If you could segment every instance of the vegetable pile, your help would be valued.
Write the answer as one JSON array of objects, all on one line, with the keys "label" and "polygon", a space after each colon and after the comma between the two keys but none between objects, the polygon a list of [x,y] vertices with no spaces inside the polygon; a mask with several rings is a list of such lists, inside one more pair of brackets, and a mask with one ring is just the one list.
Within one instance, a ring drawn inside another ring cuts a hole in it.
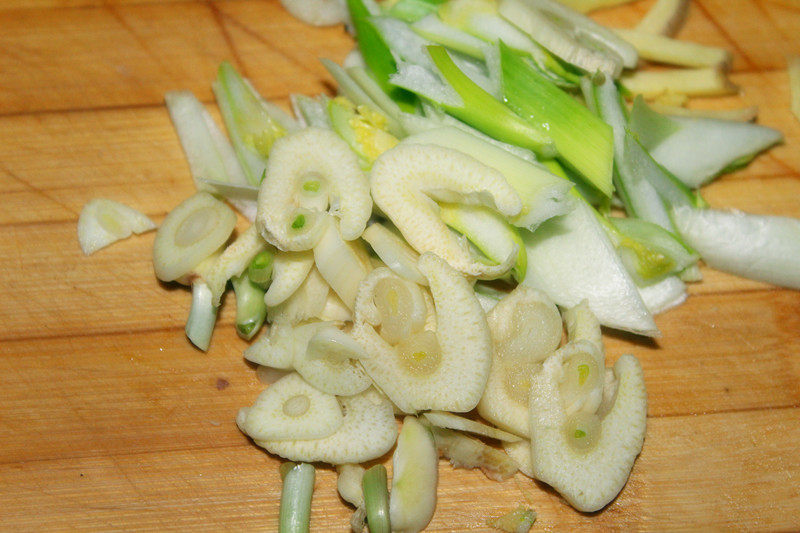
[{"label": "vegetable pile", "polygon": [[[699,260],[729,273],[800,289],[800,221],[710,208],[697,189],[718,175],[741,166],[783,138],[769,127],[697,114],[679,106],[690,96],[724,94],[732,89],[723,72],[731,57],[727,51],[672,39],[686,12],[687,1],[659,0],[635,30],[606,29],[568,6],[585,11],[613,1],[487,0],[347,0],[346,8],[336,0],[283,0],[291,14],[316,25],[347,23],[359,44],[343,66],[322,60],[340,87],[338,97],[291,95],[295,116],[266,101],[228,62],[221,65],[213,87],[228,136],[190,92],[169,92],[165,100],[199,191],[170,211],[156,233],[152,262],[158,280],[190,285],[193,297],[185,332],[195,347],[208,350],[219,306],[230,282],[236,296],[236,332],[250,341],[268,321],[269,327],[243,354],[269,386],[235,417],[239,428],[259,446],[289,461],[282,469],[281,530],[307,530],[315,461],[338,466],[340,495],[356,508],[351,524],[355,531],[420,531],[434,515],[439,455],[457,467],[482,469],[491,479],[503,480],[519,472],[553,486],[576,510],[600,511],[623,489],[645,438],[647,399],[641,366],[634,356],[623,355],[607,368],[601,326],[653,337],[660,334],[652,317],[686,300],[686,282],[700,282]],[[118,240],[156,227],[134,209],[106,200],[92,200],[82,212],[77,233],[86,255]],[[522,507],[490,523],[507,531],[528,531],[536,514]],[[382,464],[366,470],[360,464],[379,459],[393,449],[391,490]],[[675,65],[679,69],[635,71],[640,58]],[[252,225],[234,236],[236,209]]]}]

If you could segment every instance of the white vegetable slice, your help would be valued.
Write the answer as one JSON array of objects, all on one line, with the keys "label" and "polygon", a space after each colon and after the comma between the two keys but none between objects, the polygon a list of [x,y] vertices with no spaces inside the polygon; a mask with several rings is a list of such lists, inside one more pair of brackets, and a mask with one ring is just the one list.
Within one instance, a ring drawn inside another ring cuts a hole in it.
[{"label": "white vegetable slice", "polygon": [[420,285],[427,285],[427,279],[418,271],[417,264],[419,254],[404,242],[402,238],[380,223],[374,223],[367,227],[361,237],[370,244],[373,250],[386,265],[399,276]]},{"label": "white vegetable slice", "polygon": [[533,234],[522,231],[528,255],[528,271],[523,283],[543,291],[559,305],[566,307],[575,306],[586,298],[592,311],[603,325],[648,336],[658,336],[659,332],[636,287],[591,207],[582,200],[573,210],[561,217],[546,222]]},{"label": "white vegetable slice", "polygon": [[243,426],[244,432],[253,439],[268,440],[282,440],[315,439],[327,437],[335,433],[343,424],[342,410],[335,396],[319,391],[307,383],[298,374],[293,373],[275,382],[260,394],[248,411]]},{"label": "white vegetable slice", "polygon": [[475,136],[454,127],[441,127],[412,135],[402,140],[403,144],[432,144],[459,151],[500,172],[509,184],[517,193],[522,203],[522,211],[509,219],[512,224],[532,230],[549,218],[566,213],[574,207],[574,199],[567,194],[572,187],[571,182],[555,176],[543,168],[516,156],[499,147],[490,144]]},{"label": "white vegetable slice", "polygon": [[348,20],[348,14],[346,3],[342,0],[281,0],[281,4],[285,7],[290,14],[301,21],[314,26],[331,26],[344,23]]},{"label": "white vegetable slice", "polygon": [[594,344],[600,354],[605,354],[601,326],[597,318],[591,310],[587,300],[583,300],[577,305],[567,309],[562,314],[563,322],[566,327],[569,341],[574,342],[583,340]]},{"label": "white vegetable slice", "polygon": [[431,432],[414,417],[406,416],[397,440],[397,445],[392,458],[392,483],[390,497],[390,520],[392,531],[416,533],[424,529],[430,521],[435,509],[438,478],[438,454]]},{"label": "white vegetable slice", "polygon": [[163,281],[173,281],[188,273],[202,261],[214,253],[229,237],[236,223],[236,215],[227,205],[205,192],[198,192],[174,208],[167,216],[158,229],[154,243],[153,260],[156,276]]},{"label": "white vegetable slice", "polygon": [[356,508],[361,508],[365,505],[362,487],[362,480],[365,468],[358,464],[340,464],[336,468],[338,474],[337,481],[337,489],[341,497]]},{"label": "white vegetable slice", "polygon": [[680,233],[709,266],[744,277],[791,288],[800,289],[800,220],[786,217],[755,215],[733,210],[728,210],[680,208],[673,211],[674,219]]},{"label": "white vegetable slice", "polygon": [[329,287],[316,268],[313,268],[298,289],[280,305],[268,309],[268,319],[270,323],[283,320],[293,324],[319,317],[324,310],[330,290]]},{"label": "white vegetable slice", "polygon": [[294,328],[285,321],[276,321],[271,324],[268,331],[244,350],[244,358],[251,362],[272,368],[284,370],[292,369],[294,353],[292,332]]},{"label": "white vegetable slice", "polygon": [[[368,283],[363,284],[356,303],[355,323],[352,334],[371,356],[361,362],[367,372],[375,382],[403,412],[412,413],[420,410],[435,409],[456,412],[465,412],[474,408],[483,392],[490,369],[492,349],[488,326],[481,307],[467,281],[438,256],[426,252],[420,258],[418,268],[428,279],[436,309],[437,329],[432,343],[438,344],[438,350],[424,345],[418,348],[403,343],[398,348],[388,344],[365,319],[362,309],[366,310],[373,295]],[[421,340],[419,332],[409,340]]]},{"label": "white vegetable slice", "polygon": [[670,65],[689,67],[726,67],[730,64],[732,57],[729,51],[723,48],[707,46],[687,41],[674,39],[664,36],[638,30],[624,29],[613,29],[617,35],[635,47],[641,58]]},{"label": "white vegetable slice", "polygon": [[213,303],[213,297],[211,291],[206,283],[201,280],[197,280],[192,283],[192,302],[189,315],[185,327],[185,332],[190,341],[197,347],[205,352],[208,348],[215,324],[217,315],[217,311],[216,307]]},{"label": "white vegetable slice", "polygon": [[454,468],[480,468],[488,478],[498,481],[502,481],[514,475],[518,469],[517,463],[506,454],[488,445],[477,439],[469,437],[453,430],[431,426],[431,429],[439,454],[449,459]]},{"label": "white vegetable slice", "polygon": [[718,96],[734,94],[739,90],[728,78],[724,70],[718,67],[706,67],[704,68],[649,70],[640,70],[626,73],[620,79],[621,84],[631,93],[650,99],[666,94],[678,94],[690,96]]},{"label": "white vegetable slice", "polygon": [[355,360],[367,358],[366,352],[346,333],[333,326],[322,324],[308,341],[304,349],[296,350],[292,364],[301,376],[310,384],[321,391],[339,396],[350,396],[363,392],[371,386],[372,382],[363,369]]},{"label": "white vegetable slice", "polygon": [[218,306],[228,280],[233,277],[242,275],[256,255],[266,249],[267,245],[258,233],[255,227],[251,225],[234,240],[221,254],[211,267],[205,279],[212,293],[214,306]]},{"label": "white vegetable slice", "polygon": [[499,265],[487,265],[473,258],[466,247],[455,237],[437,215],[434,200],[473,205],[484,205],[506,216],[513,216],[519,213],[522,207],[520,199],[500,173],[459,152],[431,145],[400,145],[383,153],[374,163],[371,176],[372,192],[376,204],[402,233],[407,242],[419,252],[434,252],[460,272],[482,278],[496,278],[507,272],[516,259],[516,253]]},{"label": "white vegetable slice", "polygon": [[534,377],[531,390],[531,458],[535,477],[553,487],[575,508],[584,512],[598,511],[614,499],[626,483],[636,457],[640,453],[644,439],[646,422],[647,398],[641,366],[636,358],[630,355],[622,355],[613,368],[619,383],[613,405],[600,423],[599,435],[594,446],[582,452],[573,448],[564,429],[567,419],[562,403],[558,382],[563,363],[563,353],[556,353],[544,363],[542,371]]},{"label": "white vegetable slice", "polygon": [[322,276],[328,283],[333,290],[351,310],[354,306],[358,285],[368,274],[369,263],[363,245],[358,241],[346,242],[342,237],[335,221],[330,220],[320,239],[314,247],[313,252],[316,266]]},{"label": "white vegetable slice", "polygon": [[144,214],[123,204],[110,200],[97,198],[92,200],[85,205],[81,212],[78,223],[78,238],[81,249],[87,256],[119,240],[127,238],[133,233],[140,234],[155,229],[156,225]]},{"label": "white vegetable slice", "polygon": [[660,314],[681,304],[686,300],[688,296],[685,283],[678,276],[670,276],[653,284],[639,288],[640,293],[644,302],[648,309],[653,314]]},{"label": "white vegetable slice", "polygon": [[310,462],[321,461],[331,464],[360,463],[374,459],[383,455],[394,445],[398,432],[391,403],[374,389],[369,389],[361,394],[340,399],[344,414],[343,424],[334,434],[322,439],[286,441],[273,441],[255,440],[256,444],[271,452],[289,460]]},{"label": "white vegetable slice", "polygon": [[543,292],[524,286],[519,286],[505,297],[486,315],[493,341],[493,361],[486,387],[478,407],[479,414],[492,424],[516,435],[527,437],[529,433],[528,397],[531,379],[541,362],[557,348],[562,338],[562,323],[557,307]]},{"label": "white vegetable slice", "polygon": [[512,434],[473,420],[446,412],[440,411],[425,412],[423,416],[434,425],[445,428],[458,430],[491,438],[506,442],[513,442],[521,440],[521,437]]},{"label": "white vegetable slice", "polygon": [[282,303],[294,293],[303,283],[314,265],[314,260],[312,252],[284,252],[278,251],[274,254],[272,280],[265,296],[265,302],[268,307],[274,307]]},{"label": "white vegetable slice", "polygon": [[322,217],[300,210],[299,205],[302,183],[309,177],[318,177],[328,182],[331,210],[340,220],[340,230],[344,240],[353,240],[362,234],[372,210],[372,201],[369,194],[369,182],[360,167],[357,156],[341,138],[333,131],[316,128],[307,128],[277,140],[271,150],[265,177],[259,193],[257,224],[266,241],[285,251],[299,251],[311,249],[323,234]]},{"label": "white vegetable slice", "polygon": [[689,9],[690,0],[657,0],[637,26],[635,30],[668,36],[676,34],[681,27],[688,13]]},{"label": "white vegetable slice", "polygon": [[353,319],[351,311],[332,290],[330,291],[326,300],[325,305],[319,317],[321,320],[325,321],[343,323],[348,322],[352,322]]},{"label": "white vegetable slice", "polygon": [[605,368],[604,354],[591,342],[583,340],[578,340],[567,344],[559,350],[559,356],[564,363],[559,378],[560,394],[563,402],[566,415],[570,416],[577,413],[595,414],[603,400],[604,372]]}]

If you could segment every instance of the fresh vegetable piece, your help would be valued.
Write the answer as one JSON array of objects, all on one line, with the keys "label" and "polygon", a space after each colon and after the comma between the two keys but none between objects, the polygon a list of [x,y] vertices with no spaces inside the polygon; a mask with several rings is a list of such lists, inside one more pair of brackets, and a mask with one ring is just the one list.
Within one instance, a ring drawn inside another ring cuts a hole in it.
[{"label": "fresh vegetable piece", "polygon": [[620,82],[627,92],[633,95],[641,95],[645,98],[652,99],[665,94],[676,94],[703,97],[728,95],[737,93],[738,89],[728,78],[724,70],[718,67],[706,67],[704,68],[647,70],[632,71],[621,75]]},{"label": "fresh vegetable piece", "polygon": [[256,369],[256,375],[261,383],[265,385],[270,385],[289,374],[291,371],[273,368],[268,366],[259,365]]},{"label": "fresh vegetable piece", "polygon": [[399,141],[386,130],[386,120],[382,115],[365,106],[355,106],[352,102],[342,97],[329,101],[329,112],[333,129],[337,132],[360,157],[363,168],[369,169],[374,161],[380,154],[396,145]]},{"label": "fresh vegetable piece", "polygon": [[703,118],[669,117],[657,113],[648,107],[642,99],[636,99],[630,116],[630,130],[639,137],[644,148],[649,151],[653,159],[690,187],[698,187],[732,166],[741,166],[747,163],[759,153],[771,146],[782,141],[783,137],[779,131],[763,126],[741,122]]},{"label": "fresh vegetable piece", "polygon": [[575,209],[563,216],[546,222],[534,233],[522,232],[528,255],[528,269],[524,284],[541,290],[560,306],[572,307],[586,298],[591,309],[603,325],[648,336],[658,336],[659,332],[634,283],[621,261],[598,219],[597,213],[585,202],[580,202]]},{"label": "fresh vegetable piece", "polygon": [[315,246],[313,250],[315,262],[320,273],[349,309],[353,309],[359,284],[366,276],[370,269],[368,258],[362,244],[358,241],[345,242],[335,222],[330,222],[319,241]]},{"label": "fresh vegetable piece", "polygon": [[508,294],[508,291],[478,281],[473,286],[475,294],[485,313],[489,313],[499,302],[502,298]]},{"label": "fresh vegetable piece", "polygon": [[608,221],[617,232],[612,232],[611,239],[615,242],[619,255],[639,286],[646,286],[671,274],[676,274],[693,265],[699,260],[699,255],[673,234],[656,225],[640,219],[609,217]]},{"label": "fresh vegetable piece", "polygon": [[608,196],[612,194],[613,137],[611,128],[578,102],[542,76],[521,57],[500,42],[500,54],[503,73],[503,90],[505,100],[511,108],[526,120],[538,127],[546,127],[558,151],[560,159],[575,169],[591,184]]},{"label": "fresh vegetable piece", "polygon": [[245,349],[244,358],[253,363],[279,370],[289,371],[293,369],[294,348],[293,337],[297,334],[296,329],[285,320],[272,322],[267,332]]},{"label": "fresh vegetable piece", "polygon": [[647,399],[641,366],[636,358],[630,355],[621,355],[613,369],[619,384],[606,411],[602,405],[595,416],[599,421],[595,443],[583,449],[578,448],[579,443],[591,436],[595,432],[583,422],[572,420],[572,432],[567,433],[569,421],[565,412],[559,387],[559,377],[562,372],[564,352],[559,351],[545,361],[542,371],[533,378],[530,397],[531,453],[533,472],[536,478],[552,486],[575,508],[584,512],[592,512],[601,509],[616,497],[627,481],[635,459],[641,450],[645,435]]},{"label": "fresh vegetable piece", "polygon": [[404,129],[400,123],[400,117],[405,114],[398,104],[387,95],[364,67],[358,66],[346,68],[346,72],[373,101],[377,107],[376,109],[384,114],[386,118],[386,129],[393,135],[400,137],[405,134]]},{"label": "fresh vegetable piece", "polygon": [[514,510],[500,517],[491,520],[487,520],[487,525],[508,533],[526,533],[530,530],[537,518],[537,513],[531,509],[523,506],[519,506]]},{"label": "fresh vegetable piece", "polygon": [[401,144],[383,154],[374,164],[371,175],[372,194],[376,204],[401,232],[408,243],[419,252],[433,251],[462,273],[482,278],[496,278],[507,272],[516,260],[516,250],[499,265],[488,265],[473,258],[440,219],[429,199],[459,203],[485,205],[506,216],[514,216],[521,211],[520,199],[500,173],[459,152],[431,145],[405,145]]},{"label": "fresh vegetable piece", "polygon": [[284,320],[293,325],[306,320],[319,318],[325,308],[330,289],[324,279],[316,268],[312,268],[300,286],[285,300],[281,304],[274,307],[268,307],[268,321],[272,323]]},{"label": "fresh vegetable piece", "polygon": [[791,109],[796,118],[800,121],[800,56],[791,56],[788,60],[788,71],[790,83]]},{"label": "fresh vegetable piece", "polygon": [[375,465],[366,471],[362,479],[362,484],[365,501],[366,511],[370,532],[379,533],[390,533],[391,529],[390,520],[389,496],[387,488],[387,473],[384,465]]},{"label": "fresh vegetable piece", "polygon": [[247,218],[252,221],[255,216],[255,200],[247,188],[250,184],[231,144],[201,102],[189,91],[175,91],[165,94],[165,102],[188,162],[195,185],[198,189],[224,196]]},{"label": "fresh vegetable piece", "polygon": [[218,306],[228,280],[242,275],[251,263],[256,255],[265,250],[267,246],[254,226],[250,226],[235,239],[233,243],[227,246],[210,268],[205,280],[212,292],[214,305]]},{"label": "fresh vegetable piece", "polygon": [[219,68],[217,79],[213,86],[216,98],[236,154],[250,184],[259,185],[263,177],[267,162],[273,143],[287,133],[287,129],[271,116],[270,110],[265,106],[263,101],[250,84],[243,79],[229,62],[223,62]]},{"label": "fresh vegetable piece", "polygon": [[156,234],[153,251],[153,263],[156,276],[163,281],[177,280],[189,272],[223,245],[230,235],[236,223],[236,215],[229,207],[206,192],[198,192],[174,208],[163,221]]},{"label": "fresh vegetable piece", "polygon": [[239,336],[249,341],[259,330],[263,324],[266,317],[267,311],[264,301],[264,295],[265,291],[259,286],[251,282],[247,275],[245,274],[231,279],[236,296],[236,329]]},{"label": "fresh vegetable piece", "polygon": [[362,508],[365,504],[362,486],[362,480],[365,472],[365,468],[358,464],[341,464],[336,467],[337,475],[337,490],[342,498],[347,502],[357,508]]},{"label": "fresh vegetable piece", "polygon": [[324,180],[329,188],[330,204],[339,207],[336,211],[342,236],[345,240],[352,240],[361,235],[372,210],[368,179],[361,170],[357,157],[342,139],[332,131],[314,128],[308,128],[280,139],[276,142],[268,162],[267,176],[260,189],[256,224],[266,241],[284,251],[300,251],[310,249],[317,243],[324,233],[327,220],[319,211],[306,209],[300,206],[303,199],[303,185],[308,179]]},{"label": "fresh vegetable piece", "polygon": [[339,396],[352,396],[368,389],[373,384],[362,368],[354,361],[368,357],[366,353],[349,335],[333,326],[322,324],[307,342],[306,346],[295,351],[293,365],[301,376],[310,384],[321,391]]},{"label": "fresh vegetable piece", "polygon": [[562,314],[563,321],[566,328],[569,342],[574,343],[581,341],[585,341],[593,344],[599,354],[604,357],[605,352],[600,323],[589,307],[588,301],[584,300],[577,305],[564,310]]},{"label": "fresh vegetable piece", "polygon": [[394,444],[398,433],[391,403],[371,387],[366,391],[354,396],[339,398],[344,414],[343,424],[335,433],[326,438],[311,440],[271,441],[255,440],[256,444],[275,454],[290,460],[314,462],[321,461],[334,465],[348,463],[359,463],[371,460],[384,455]]},{"label": "fresh vegetable piece", "polygon": [[758,117],[758,106],[752,106],[730,109],[704,109],[688,108],[672,105],[663,104],[656,101],[650,103],[650,108],[658,113],[669,116],[696,118],[708,118],[744,122],[751,122]]},{"label": "fresh vegetable piece", "polygon": [[185,332],[190,341],[198,348],[204,352],[208,349],[216,320],[217,314],[217,309],[212,300],[212,295],[210,290],[205,282],[201,280],[197,280],[192,283],[192,302],[189,315],[185,327]]},{"label": "fresh vegetable piece", "polygon": [[536,8],[521,0],[502,0],[499,4],[499,12],[501,16],[527,34],[535,41],[564,61],[590,74],[601,72],[614,78],[618,77],[623,67],[621,58],[615,54],[611,54],[606,50],[600,49],[581,43],[576,36],[568,28],[564,27]]},{"label": "fresh vegetable piece", "polygon": [[281,4],[286,8],[288,12],[301,21],[314,26],[331,26],[347,22],[348,16],[347,8],[343,0],[281,0]]},{"label": "fresh vegetable piece", "polygon": [[374,78],[384,91],[406,112],[413,112],[415,101],[414,95],[390,83],[390,77],[397,72],[397,64],[389,48],[376,28],[369,19],[378,13],[371,13],[363,0],[347,0],[347,5],[355,31],[358,45],[367,66]]},{"label": "fresh vegetable piece", "polygon": [[522,0],[528,6],[539,11],[556,25],[567,30],[581,43],[585,43],[594,48],[601,50],[609,55],[619,58],[625,68],[631,69],[636,67],[638,62],[638,56],[635,49],[623,40],[616,36],[613,31],[597,23],[588,17],[568,8],[556,0]]},{"label": "fresh vegetable piece", "polygon": [[512,434],[473,420],[442,411],[429,411],[422,415],[432,424],[439,427],[461,431],[479,435],[506,442],[513,442],[521,440],[521,437]]},{"label": "fresh vegetable piece", "polygon": [[478,412],[484,419],[498,427],[517,435],[525,437],[529,436],[528,399],[531,378],[543,360],[557,348],[562,338],[562,322],[557,307],[543,292],[520,285],[502,299],[487,315],[493,343],[493,358],[490,374],[482,397],[478,406]]},{"label": "fresh vegetable piece", "polygon": [[800,220],[786,217],[747,214],[737,210],[697,209],[682,207],[674,210],[673,215],[678,230],[709,266],[747,278],[796,289],[800,288]]},{"label": "fresh vegetable piece", "polygon": [[533,230],[543,221],[553,216],[564,214],[572,208],[574,200],[567,193],[573,187],[569,181],[556,177],[540,166],[526,161],[500,148],[490,144],[475,136],[454,127],[440,127],[412,135],[403,140],[402,144],[432,144],[456,150],[472,157],[482,163],[499,171],[519,196],[522,203],[522,211],[509,219],[512,224]]},{"label": "fresh vegetable piece", "polygon": [[96,198],[87,203],[82,210],[78,222],[78,238],[81,249],[87,256],[119,240],[127,238],[133,233],[139,234],[156,229],[156,225],[144,214],[123,204],[111,200]]},{"label": "fresh vegetable piece", "polygon": [[561,359],[563,363],[562,372],[559,377],[559,389],[565,414],[569,417],[576,416],[581,414],[594,415],[599,407],[603,397],[604,375],[604,353],[598,349],[595,343],[581,340],[577,340],[568,343],[559,349]]},{"label": "fresh vegetable piece", "polygon": [[433,73],[413,65],[404,66],[392,79],[392,83],[404,87],[415,92],[443,109],[448,113],[485,133],[502,141],[530,149],[546,157],[554,154],[554,148],[546,130],[539,124],[531,124],[525,121],[471,80],[459,69],[450,57],[446,49],[440,46],[429,46],[427,50],[438,71],[438,75],[450,85],[443,84]]},{"label": "fresh vegetable piece", "polygon": [[503,449],[510,458],[518,464],[519,471],[529,478],[535,478],[532,465],[530,440],[525,439],[515,442],[503,442]]},{"label": "fresh vegetable piece", "polygon": [[464,435],[459,432],[431,425],[430,429],[434,439],[439,455],[449,459],[454,468],[463,468],[467,469],[480,468],[487,477],[496,481],[502,481],[511,477],[518,471],[518,465],[514,460],[501,451],[485,444],[479,440]]},{"label": "fresh vegetable piece", "polygon": [[312,465],[304,463],[299,464],[285,463],[281,467],[281,475],[283,482],[280,504],[279,517],[279,533],[301,533],[309,531],[311,503],[316,471]]},{"label": "fresh vegetable piece", "polygon": [[254,256],[247,268],[246,272],[251,282],[255,283],[266,290],[269,287],[273,277],[273,273],[275,257],[275,252],[268,250],[263,250]]},{"label": "fresh vegetable piece", "polygon": [[418,333],[425,327],[429,308],[423,292],[417,285],[396,278],[385,271],[380,274],[380,279],[374,278],[373,298],[374,309],[361,309],[365,320],[374,325],[380,325],[380,336],[389,344],[396,345],[410,338],[413,334]]},{"label": "fresh vegetable piece", "polygon": [[352,322],[353,319],[351,310],[349,309],[333,291],[329,291],[324,307],[319,316],[320,320],[342,324],[346,322]]},{"label": "fresh vegetable piece", "polygon": [[335,396],[318,390],[304,381],[300,375],[292,373],[274,383],[259,395],[252,407],[247,408],[246,415],[242,429],[247,435],[256,440],[267,440],[284,441],[304,439],[319,439],[331,436],[342,427],[344,419],[341,408]]},{"label": "fresh vegetable piece", "polygon": [[373,380],[401,411],[408,413],[429,409],[463,412],[469,411],[476,406],[483,392],[491,363],[491,341],[484,314],[468,282],[442,259],[431,253],[425,253],[420,256],[418,268],[427,277],[436,308],[436,332],[424,330],[395,346],[388,344],[367,320],[376,282],[383,271],[377,270],[362,283],[356,302],[355,321],[352,334],[371,356],[360,362]]},{"label": "fresh vegetable piece", "polygon": [[415,33],[428,40],[474,58],[481,59],[485,59],[489,45],[481,39],[462,30],[444,23],[434,12],[413,22],[411,27]]},{"label": "fresh vegetable piece", "polygon": [[420,285],[427,285],[427,279],[418,271],[417,264],[419,254],[406,244],[403,239],[385,226],[379,223],[371,223],[361,236],[372,248],[378,256],[394,273],[403,278]]},{"label": "fresh vegetable piece", "polygon": [[484,255],[495,264],[500,264],[516,251],[516,259],[512,272],[513,277],[517,282],[521,282],[525,275],[527,258],[523,243],[516,228],[495,212],[482,206],[464,206],[455,204],[441,203],[439,213],[442,221],[450,227],[463,235]]},{"label": "fresh vegetable piece", "polygon": [[682,26],[688,13],[689,9],[690,0],[657,0],[636,27],[636,30],[646,32],[668,36],[675,35]]},{"label": "fresh vegetable piece", "polygon": [[281,304],[299,288],[306,279],[314,264],[313,252],[287,252],[275,251],[272,267],[272,281],[265,295],[265,302],[268,307],[275,307]]},{"label": "fresh vegetable piece", "polygon": [[730,52],[723,48],[708,46],[687,41],[674,39],[661,35],[645,31],[619,28],[613,30],[617,35],[635,47],[640,57],[647,60],[672,65],[688,67],[717,67],[724,68],[729,66],[732,60]]},{"label": "fresh vegetable piece", "polygon": [[404,532],[417,532],[423,530],[431,520],[435,509],[438,478],[438,455],[431,432],[414,417],[406,416],[397,440],[397,445],[392,457],[392,483],[389,502],[390,520],[393,531]]}]

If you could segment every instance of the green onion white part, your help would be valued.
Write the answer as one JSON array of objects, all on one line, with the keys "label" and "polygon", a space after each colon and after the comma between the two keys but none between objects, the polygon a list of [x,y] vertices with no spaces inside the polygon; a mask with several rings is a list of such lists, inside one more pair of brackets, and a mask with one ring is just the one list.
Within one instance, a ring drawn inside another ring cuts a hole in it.
[{"label": "green onion white part", "polygon": [[248,277],[246,273],[240,276],[232,278],[232,283],[236,297],[236,326],[237,334],[244,339],[249,340],[259,331],[266,318],[267,310],[264,301],[264,289],[253,283]]},{"label": "green onion white part", "polygon": [[677,94],[702,97],[734,95],[739,89],[729,81],[724,70],[718,67],[705,67],[704,68],[647,70],[634,71],[623,74],[620,79],[622,86],[630,93],[634,95],[641,95],[645,98],[650,99],[666,94]]},{"label": "green onion white part", "polygon": [[301,533],[309,531],[311,504],[315,478],[315,468],[309,464],[285,464],[281,468],[283,483],[279,514],[279,533]]},{"label": "green onion white part", "polygon": [[185,331],[187,338],[199,349],[205,351],[208,349],[215,324],[217,315],[217,309],[213,302],[212,294],[206,283],[201,280],[197,280],[192,283],[192,301],[189,315],[186,322]]},{"label": "green onion white part", "polygon": [[728,67],[732,60],[732,56],[727,49],[702,45],[682,40],[673,39],[669,37],[635,29],[615,29],[614,32],[620,37],[635,47],[640,57],[647,60],[672,65],[688,67]]},{"label": "green onion white part", "polygon": [[372,467],[366,471],[362,479],[362,484],[365,502],[367,521],[371,533],[390,533],[392,529],[390,524],[389,495],[387,487],[387,473],[385,467],[379,464]]},{"label": "green onion white part", "polygon": [[77,230],[79,243],[82,250],[87,256],[119,240],[125,239],[134,233],[139,234],[156,229],[156,225],[145,215],[139,211],[120,203],[111,200],[96,198],[87,203],[83,208],[79,217]]}]

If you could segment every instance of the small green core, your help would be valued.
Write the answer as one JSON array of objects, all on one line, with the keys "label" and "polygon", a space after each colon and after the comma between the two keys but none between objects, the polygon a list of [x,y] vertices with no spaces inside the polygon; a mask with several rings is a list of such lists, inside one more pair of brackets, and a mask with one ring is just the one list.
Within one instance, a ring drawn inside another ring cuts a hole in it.
[{"label": "small green core", "polygon": [[305,182],[302,186],[302,190],[309,192],[318,192],[320,189],[320,182],[315,180],[310,180]]},{"label": "small green core", "polygon": [[304,227],[306,222],[306,219],[304,215],[300,214],[294,220],[291,225],[292,230],[293,229],[300,229]]},{"label": "small green core", "polygon": [[576,439],[580,439],[585,438],[587,434],[586,433],[585,431],[578,429],[577,428],[574,432],[574,438]]},{"label": "small green core", "polygon": [[578,377],[579,385],[584,385],[589,375],[590,371],[589,365],[585,364],[578,365]]}]

